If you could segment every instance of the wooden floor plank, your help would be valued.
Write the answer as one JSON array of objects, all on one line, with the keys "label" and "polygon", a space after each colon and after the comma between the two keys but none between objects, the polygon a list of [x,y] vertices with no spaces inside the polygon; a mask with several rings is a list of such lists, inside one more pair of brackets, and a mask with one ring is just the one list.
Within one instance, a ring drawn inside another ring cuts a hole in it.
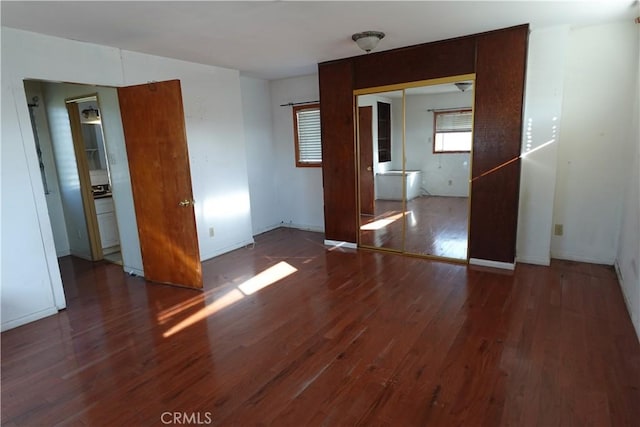
[{"label": "wooden floor plank", "polygon": [[[2,424],[13,426],[56,425],[69,426],[162,425],[162,413],[208,414],[213,425],[401,425],[634,426],[640,419],[640,348],[612,267],[553,260],[551,267],[518,264],[513,273],[386,254],[324,247],[321,234],[281,228],[257,237],[255,244],[203,263],[204,293],[152,284],[123,273],[120,266],[101,262],[93,263],[69,257],[59,259],[69,308],[57,315],[2,333]],[[257,276],[262,278],[285,262],[291,274],[254,293],[242,293],[243,286]]]}]

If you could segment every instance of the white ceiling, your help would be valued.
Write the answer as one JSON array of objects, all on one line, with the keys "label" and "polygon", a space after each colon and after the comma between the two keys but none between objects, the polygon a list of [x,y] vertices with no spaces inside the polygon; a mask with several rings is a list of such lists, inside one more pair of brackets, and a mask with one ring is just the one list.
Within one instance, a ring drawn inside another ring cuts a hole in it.
[{"label": "white ceiling", "polygon": [[527,23],[534,29],[559,25],[581,26],[623,20],[633,20],[638,14],[638,3],[632,0],[570,1],[415,1],[407,2],[355,1],[347,2],[287,1],[225,2],[207,1],[185,2],[160,2],[156,1],[124,2],[99,1],[65,2],[4,1],[0,2],[2,25],[55,36],[195,62],[237,69],[246,75],[268,79],[274,79],[314,73],[318,62],[364,54],[350,38],[353,33],[366,30],[378,30],[387,33],[376,51],[439,40]]}]

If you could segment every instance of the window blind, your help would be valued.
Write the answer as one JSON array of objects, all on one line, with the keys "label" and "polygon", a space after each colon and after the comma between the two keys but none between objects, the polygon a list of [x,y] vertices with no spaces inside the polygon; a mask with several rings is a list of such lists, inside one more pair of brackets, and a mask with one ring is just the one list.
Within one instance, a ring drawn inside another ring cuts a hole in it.
[{"label": "window blind", "polygon": [[462,111],[460,112],[442,112],[436,114],[436,133],[449,132],[470,132],[472,128],[472,111]]},{"label": "window blind", "polygon": [[306,109],[297,112],[298,147],[299,157],[298,161],[302,163],[319,163],[322,161],[321,146],[320,113],[320,109]]}]

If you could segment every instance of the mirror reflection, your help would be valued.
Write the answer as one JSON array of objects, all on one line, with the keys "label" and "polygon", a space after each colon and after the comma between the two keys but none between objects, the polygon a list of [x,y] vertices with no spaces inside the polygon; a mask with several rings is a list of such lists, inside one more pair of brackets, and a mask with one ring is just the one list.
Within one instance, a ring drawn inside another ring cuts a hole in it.
[{"label": "mirror reflection", "polygon": [[406,170],[418,174],[419,188],[415,197],[407,201],[405,252],[457,259],[467,259],[467,254],[470,160],[471,162],[473,86],[471,81],[406,89],[405,93],[406,147]]},{"label": "mirror reflection", "polygon": [[402,129],[403,123],[402,90],[366,95],[357,96],[358,115],[359,170],[360,206],[360,245],[402,251],[403,247],[403,221],[402,170]]},{"label": "mirror reflection", "polygon": [[86,156],[89,173],[90,183],[94,199],[111,196],[111,185],[106,152],[100,111],[98,107],[97,97],[93,96],[77,102],[81,128],[82,138],[82,144]]},{"label": "mirror reflection", "polygon": [[[408,88],[403,90],[358,96],[358,139],[360,158],[360,245],[432,257],[467,260],[469,209],[469,188],[472,136],[473,80],[466,80],[442,84]],[[390,155],[386,157],[385,139],[387,135],[385,109],[380,103],[389,105],[390,115],[388,129]]]}]

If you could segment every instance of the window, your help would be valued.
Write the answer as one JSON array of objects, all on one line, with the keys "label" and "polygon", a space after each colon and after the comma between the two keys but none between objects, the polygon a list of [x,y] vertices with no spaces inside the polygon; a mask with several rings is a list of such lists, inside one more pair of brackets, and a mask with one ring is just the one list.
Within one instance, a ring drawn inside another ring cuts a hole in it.
[{"label": "window", "polygon": [[319,104],[306,104],[308,105],[293,106],[294,136],[296,163],[296,167],[320,167],[322,164],[321,141],[320,118],[320,108]]},{"label": "window", "polygon": [[434,112],[434,134],[433,139],[434,143],[433,148],[433,153],[449,153],[470,152],[472,144],[472,109],[465,109],[463,110]]}]

